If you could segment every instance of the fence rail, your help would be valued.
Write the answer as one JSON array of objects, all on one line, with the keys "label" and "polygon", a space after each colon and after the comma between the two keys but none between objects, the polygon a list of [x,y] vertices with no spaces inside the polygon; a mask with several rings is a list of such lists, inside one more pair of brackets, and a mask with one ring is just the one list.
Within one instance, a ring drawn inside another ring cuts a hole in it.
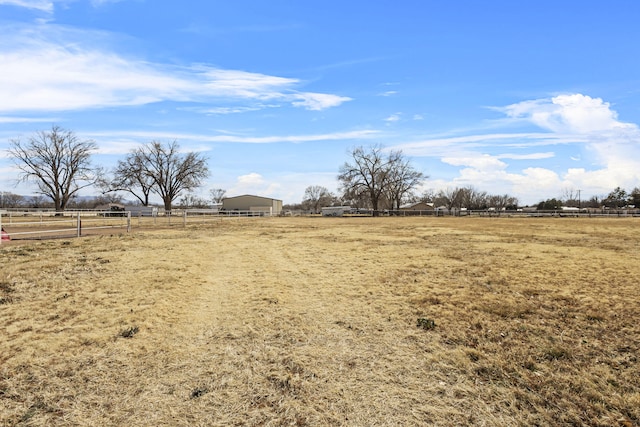
[{"label": "fence rail", "polygon": [[511,217],[515,216],[520,217],[636,217],[640,216],[640,209],[591,209],[569,210],[529,210],[525,209],[511,210],[473,210],[453,209],[449,210],[440,208],[441,209],[417,210],[382,210],[375,212],[371,210],[353,210],[345,215],[352,216],[452,216],[460,217],[469,216],[492,217]]},{"label": "fence rail", "polygon": [[58,212],[50,210],[44,210],[34,211],[0,210],[0,226],[9,236],[13,240],[19,240],[70,237],[79,237],[85,234],[95,234],[98,230],[113,229],[122,229],[129,233],[134,225],[141,227],[150,225],[163,227],[184,226],[191,224],[245,218],[255,218],[271,216],[271,212],[250,210],[246,211],[225,211],[214,209],[178,209],[166,212],[157,210],[139,211],[134,214],[130,211],[106,211],[90,210],[68,211]]},{"label": "fence rail", "polygon": [[[0,210],[0,227],[13,240],[41,239],[67,237],[79,237],[85,234],[97,234],[98,230],[115,229],[125,230],[130,233],[133,225],[141,228],[147,226],[171,227],[210,222],[246,218],[256,218],[272,216],[270,212],[260,211],[225,211],[214,209],[181,209],[168,212],[154,210],[152,214],[140,211],[134,216],[131,211],[102,211],[90,210],[57,212],[48,210],[36,211],[24,211]],[[402,210],[387,210],[375,212],[371,210],[352,209],[351,213],[345,213],[345,216],[392,216],[407,217],[411,216],[506,217],[640,217],[640,209],[591,209],[569,210],[464,210],[460,209]],[[296,212],[296,215],[304,215],[304,212]]]},{"label": "fence rail", "polygon": [[[131,218],[130,213],[121,213],[117,216],[112,216],[113,212],[105,211],[47,212],[12,212],[0,211],[0,228],[3,232],[3,238],[0,243],[4,240],[5,233],[12,240],[21,240],[68,237],[79,237],[86,233],[91,234],[94,230],[117,229],[125,230],[128,234],[131,230]],[[33,217],[38,218],[34,222]]]}]

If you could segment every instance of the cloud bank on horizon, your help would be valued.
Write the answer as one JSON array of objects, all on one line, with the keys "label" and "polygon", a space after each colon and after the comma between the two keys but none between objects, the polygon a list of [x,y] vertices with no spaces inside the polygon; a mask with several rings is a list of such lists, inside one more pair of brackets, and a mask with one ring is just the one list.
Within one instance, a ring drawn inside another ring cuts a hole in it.
[{"label": "cloud bank on horizon", "polygon": [[[523,101],[518,103],[493,109],[504,114],[501,125],[505,127],[512,125],[534,125],[538,131],[527,133],[494,133],[474,134],[457,137],[437,138],[398,145],[405,153],[415,156],[437,156],[444,163],[461,168],[451,184],[461,186],[471,185],[480,188],[504,188],[507,194],[529,194],[534,200],[553,197],[563,189],[589,189],[596,195],[606,194],[617,186],[632,189],[640,183],[640,130],[636,124],[621,122],[608,102],[582,94],[564,94],[548,98]],[[529,160],[552,159],[557,156],[553,148],[561,146],[574,147],[575,151],[588,158],[590,168],[580,167],[567,167],[563,169],[553,169],[542,167],[525,167],[516,172],[510,172],[508,160]],[[488,154],[488,150],[495,152],[496,147],[506,150],[534,149],[526,154],[506,153]],[[552,151],[537,151],[541,149]]]},{"label": "cloud bank on horizon", "polygon": [[[300,201],[307,185],[322,185],[337,192],[336,171],[347,158],[347,150],[355,145],[380,144],[411,156],[415,165],[430,176],[424,188],[440,189],[455,186],[471,186],[491,193],[515,195],[524,204],[559,196],[564,189],[580,189],[584,195],[605,195],[618,185],[628,190],[640,186],[640,129],[636,123],[619,119],[618,102],[632,117],[639,104],[633,81],[614,82],[619,89],[602,90],[603,82],[575,72],[580,84],[572,85],[531,74],[531,84],[518,81],[493,82],[486,92],[474,93],[482,66],[463,76],[459,63],[447,73],[433,74],[431,63],[451,52],[419,44],[400,55],[398,46],[385,48],[384,34],[369,33],[371,40],[352,40],[361,28],[346,28],[350,10],[344,11],[345,25],[313,18],[302,4],[289,16],[277,7],[254,17],[228,5],[216,11],[222,20],[208,25],[231,39],[184,29],[197,27],[204,11],[186,9],[186,22],[176,22],[161,35],[150,26],[121,19],[126,13],[160,11],[157,20],[166,19],[177,13],[170,1],[152,5],[137,1],[39,0],[0,0],[0,27],[5,35],[0,40],[0,191],[29,193],[33,188],[14,185],[16,172],[5,153],[11,138],[24,138],[55,123],[96,141],[100,148],[95,161],[108,167],[138,144],[153,140],[177,140],[184,149],[205,152],[211,159],[212,174],[207,188],[226,188],[229,195],[251,193],[280,198],[291,204]],[[411,40],[439,36],[452,52],[470,41],[455,39],[456,24],[450,29],[412,26],[412,11],[392,10],[398,20],[393,42],[409,44]],[[370,30],[390,21],[386,10],[376,10],[363,17]],[[505,49],[481,31],[479,37],[486,37],[486,66]],[[334,41],[316,41],[314,32],[337,35]],[[463,25],[447,8],[433,11]],[[494,64],[485,80],[509,64]],[[362,56],[345,62],[351,48]],[[349,6],[355,15],[363,9]],[[329,1],[328,9],[339,6]]]}]

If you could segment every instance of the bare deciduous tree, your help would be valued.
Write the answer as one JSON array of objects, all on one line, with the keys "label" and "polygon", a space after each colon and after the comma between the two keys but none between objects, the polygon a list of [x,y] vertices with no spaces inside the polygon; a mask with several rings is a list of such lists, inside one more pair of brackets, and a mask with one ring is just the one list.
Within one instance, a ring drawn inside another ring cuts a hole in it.
[{"label": "bare deciduous tree", "polygon": [[425,178],[421,172],[416,171],[404,157],[401,151],[392,151],[386,156],[382,147],[378,145],[369,148],[357,147],[349,152],[354,163],[346,162],[340,169],[338,179],[341,183],[345,194],[361,194],[366,193],[375,215],[377,215],[382,201],[386,200],[399,206],[403,197],[407,195]]},{"label": "bare deciduous tree", "polygon": [[483,191],[477,190],[471,186],[466,187],[457,187],[453,188],[449,187],[439,191],[435,197],[435,203],[439,206],[445,206],[451,214],[455,214],[455,209],[482,210],[493,208],[498,210],[507,209],[513,209],[517,208],[518,202],[517,198],[507,195],[491,195]]},{"label": "bare deciduous tree", "polygon": [[306,187],[302,204],[305,209],[310,210],[314,213],[319,213],[321,208],[324,206],[330,206],[335,198],[335,196],[326,188],[322,186],[316,185]]},{"label": "bare deciduous tree", "polygon": [[11,140],[8,152],[21,172],[19,177],[20,181],[34,181],[38,188],[38,193],[48,198],[52,201],[56,211],[64,211],[71,199],[78,191],[95,183],[97,178],[96,170],[91,166],[90,159],[92,153],[97,147],[93,141],[79,139],[74,132],[66,130],[54,125],[50,131],[40,131],[23,143],[18,139]]},{"label": "bare deciduous tree", "polygon": [[341,196],[342,204],[348,205],[355,208],[368,209],[372,208],[370,200],[368,196],[368,192],[360,188],[349,188],[344,190]]},{"label": "bare deciduous tree", "polygon": [[16,194],[9,192],[0,192],[0,208],[14,208],[24,206],[25,202],[24,196]]},{"label": "bare deciduous tree", "polygon": [[564,188],[561,193],[561,200],[565,206],[575,207],[579,207],[581,204],[581,190],[577,189],[569,188]]},{"label": "bare deciduous tree", "polygon": [[486,192],[477,190],[473,186],[470,186],[459,189],[460,193],[458,196],[460,203],[460,208],[464,208],[472,210],[486,209],[488,204],[487,200],[488,196]]},{"label": "bare deciduous tree", "polygon": [[208,207],[208,200],[200,197],[192,193],[187,193],[182,197],[181,197],[178,203],[181,208],[195,208],[204,209]]},{"label": "bare deciduous tree", "polygon": [[143,206],[148,206],[150,201],[149,199],[154,182],[151,176],[147,175],[142,163],[142,159],[141,148],[138,148],[127,155],[124,160],[119,160],[117,165],[113,173],[114,177],[112,181],[102,185],[104,192],[126,191],[136,197]]},{"label": "bare deciduous tree", "polygon": [[416,202],[422,201],[426,203],[434,203],[434,201],[436,197],[436,193],[434,189],[425,189],[421,195],[415,197],[413,201]]},{"label": "bare deciduous tree", "polygon": [[492,195],[488,197],[488,202],[491,207],[497,210],[510,209],[515,209],[518,204],[518,199],[507,194],[502,195]]},{"label": "bare deciduous tree", "polygon": [[211,189],[209,192],[211,201],[215,204],[217,204],[221,203],[224,198],[226,194],[226,190],[218,188],[219,189]]},{"label": "bare deciduous tree", "polygon": [[164,207],[167,212],[171,211],[173,201],[184,191],[190,191],[200,186],[203,180],[208,176],[209,172],[206,159],[197,153],[191,152],[184,154],[180,153],[177,141],[165,144],[155,141],[151,141],[134,152],[138,159],[141,170],[141,175],[152,180],[151,191],[159,195],[163,201]]},{"label": "bare deciduous tree", "polygon": [[40,194],[36,194],[28,199],[26,205],[31,208],[48,208],[52,207],[52,202],[46,200],[46,198]]},{"label": "bare deciduous tree", "polygon": [[386,193],[386,197],[391,204],[390,209],[399,209],[402,203],[412,196],[412,192],[423,180],[427,178],[422,172],[415,170],[408,159],[404,158],[401,151],[392,151],[389,155],[389,178]]},{"label": "bare deciduous tree", "polygon": [[112,204],[122,204],[124,198],[120,195],[111,193],[112,194],[100,194],[99,196],[79,199],[73,198],[68,205],[69,208],[78,209],[96,209],[103,205]]},{"label": "bare deciduous tree", "polygon": [[341,168],[338,178],[346,192],[353,191],[357,193],[366,192],[368,196],[374,211],[374,216],[378,216],[379,202],[385,190],[390,177],[389,172],[389,161],[384,155],[382,147],[378,145],[367,149],[363,147],[357,147],[350,151],[350,155],[354,163],[345,162]]},{"label": "bare deciduous tree", "polygon": [[462,193],[460,188],[456,187],[455,188],[447,187],[446,189],[440,190],[437,194],[435,198],[435,203],[439,206],[445,206],[448,211],[452,214],[453,208],[461,208],[461,197]]}]

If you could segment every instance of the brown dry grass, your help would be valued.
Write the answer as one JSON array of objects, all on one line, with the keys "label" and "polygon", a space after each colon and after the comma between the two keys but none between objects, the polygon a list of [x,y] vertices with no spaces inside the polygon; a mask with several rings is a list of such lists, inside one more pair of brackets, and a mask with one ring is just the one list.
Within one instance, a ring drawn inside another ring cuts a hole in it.
[{"label": "brown dry grass", "polygon": [[637,356],[640,346],[640,261],[638,219],[390,218],[278,218],[241,220],[119,235],[1,246],[0,299],[0,425],[204,425],[488,425],[492,426],[569,425],[640,425],[640,373]]}]

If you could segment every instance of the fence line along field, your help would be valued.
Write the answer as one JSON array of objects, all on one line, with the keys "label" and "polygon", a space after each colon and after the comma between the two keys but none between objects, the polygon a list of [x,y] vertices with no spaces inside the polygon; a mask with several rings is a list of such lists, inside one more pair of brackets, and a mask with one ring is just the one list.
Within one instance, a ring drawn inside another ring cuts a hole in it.
[{"label": "fence line along field", "polygon": [[430,218],[266,218],[196,224],[175,228],[81,238],[26,242],[0,246],[2,269],[0,273],[0,425],[117,425],[140,426],[316,425],[357,426],[390,425],[457,425],[516,426],[547,425],[640,426],[640,298],[638,292],[640,253],[638,219],[500,218]]}]

